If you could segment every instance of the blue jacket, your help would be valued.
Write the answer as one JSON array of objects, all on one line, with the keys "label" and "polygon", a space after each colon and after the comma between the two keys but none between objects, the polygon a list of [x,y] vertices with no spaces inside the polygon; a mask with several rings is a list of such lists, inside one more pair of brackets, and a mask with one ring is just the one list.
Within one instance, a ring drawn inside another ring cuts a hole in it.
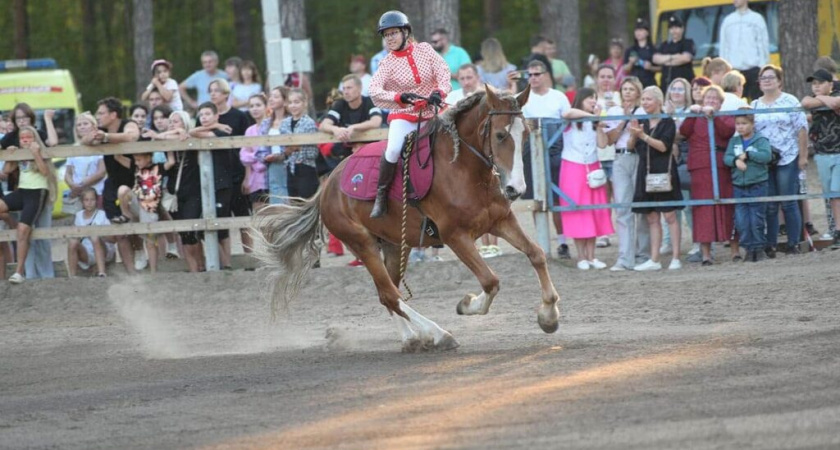
[{"label": "blue jacket", "polygon": [[[770,143],[768,139],[757,132],[755,132],[746,149],[743,148],[743,138],[739,135],[733,136],[730,140],[726,151],[724,155],[724,164],[733,168],[732,172],[732,181],[734,186],[743,187],[747,186],[768,180],[768,163],[772,160],[772,155]],[[736,168],[735,164],[736,158],[735,151],[736,145],[746,152],[746,171],[742,171]]]}]

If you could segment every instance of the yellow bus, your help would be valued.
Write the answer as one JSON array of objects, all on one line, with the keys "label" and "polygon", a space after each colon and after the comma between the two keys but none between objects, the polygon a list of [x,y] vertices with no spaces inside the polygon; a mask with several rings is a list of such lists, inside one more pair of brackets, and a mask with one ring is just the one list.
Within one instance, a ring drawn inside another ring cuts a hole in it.
[{"label": "yellow bus", "polygon": [[[734,10],[733,2],[729,0],[650,0],[652,35],[656,43],[664,42],[668,37],[667,21],[674,14],[686,24],[686,37],[694,41],[696,49],[694,64],[695,70],[699,75],[701,60],[706,57],[717,57],[719,50],[719,28],[724,18]],[[840,0],[818,0],[818,20],[819,32],[818,55],[823,56],[829,55],[836,61],[840,61]],[[749,7],[763,16],[767,24],[770,39],[771,61],[774,64],[780,65],[780,58],[778,41],[779,29],[778,0],[749,1]]]}]

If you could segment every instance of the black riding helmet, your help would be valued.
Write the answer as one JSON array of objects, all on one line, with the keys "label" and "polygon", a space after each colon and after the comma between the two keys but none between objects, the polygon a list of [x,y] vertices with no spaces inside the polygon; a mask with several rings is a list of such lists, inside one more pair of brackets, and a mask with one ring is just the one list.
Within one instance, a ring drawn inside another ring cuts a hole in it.
[{"label": "black riding helmet", "polygon": [[381,36],[387,28],[397,28],[406,29],[410,35],[412,28],[408,18],[405,14],[399,11],[393,10],[385,13],[380,17],[378,24],[378,32]]}]

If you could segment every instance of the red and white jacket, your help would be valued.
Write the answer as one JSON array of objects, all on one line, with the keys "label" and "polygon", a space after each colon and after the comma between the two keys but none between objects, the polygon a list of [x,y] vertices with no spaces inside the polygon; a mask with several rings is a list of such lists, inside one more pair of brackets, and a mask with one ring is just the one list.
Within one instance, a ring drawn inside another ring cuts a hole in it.
[{"label": "red and white jacket", "polygon": [[[432,92],[436,90],[440,91],[443,99],[451,90],[451,73],[445,60],[427,43],[411,43],[404,50],[391,52],[382,60],[377,71],[374,75],[369,88],[369,94],[376,106],[390,110],[388,120],[401,119],[416,123],[418,119],[418,113],[412,105],[400,103],[400,95],[404,93],[412,93],[428,98]],[[423,112],[423,120],[429,120],[434,113],[433,109],[427,107]]]}]

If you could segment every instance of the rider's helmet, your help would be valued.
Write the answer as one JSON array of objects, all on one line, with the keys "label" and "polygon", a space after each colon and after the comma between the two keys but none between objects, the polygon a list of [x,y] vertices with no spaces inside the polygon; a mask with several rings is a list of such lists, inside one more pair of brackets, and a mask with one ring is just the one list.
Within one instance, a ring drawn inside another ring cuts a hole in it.
[{"label": "rider's helmet", "polygon": [[385,30],[391,28],[405,28],[410,35],[412,31],[412,28],[408,18],[405,14],[399,11],[393,10],[385,13],[380,17],[378,24],[378,32],[381,36]]}]

